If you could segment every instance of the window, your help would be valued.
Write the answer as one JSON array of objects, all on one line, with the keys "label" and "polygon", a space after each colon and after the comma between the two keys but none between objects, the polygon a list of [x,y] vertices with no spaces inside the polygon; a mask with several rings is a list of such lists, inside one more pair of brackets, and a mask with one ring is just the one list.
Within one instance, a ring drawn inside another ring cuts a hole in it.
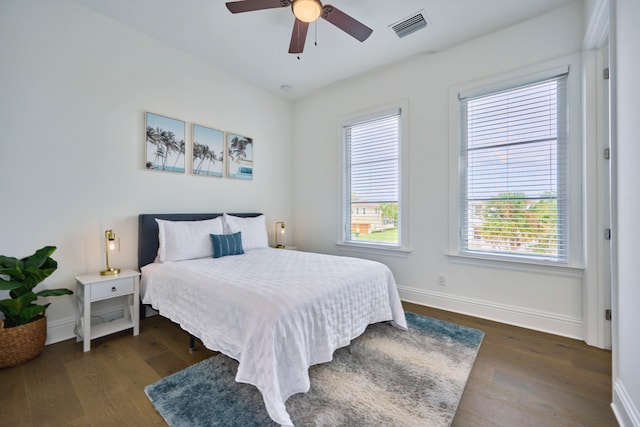
[{"label": "window", "polygon": [[567,72],[506,89],[470,95],[460,95],[460,131],[461,139],[460,162],[460,251],[466,254],[517,257],[542,261],[567,262],[568,256],[568,125]]},{"label": "window", "polygon": [[401,203],[400,185],[402,156],[401,151],[401,108],[396,108],[392,110],[349,121],[343,124],[343,153],[344,157],[343,190],[343,243],[374,246],[401,247],[403,242],[401,229],[403,225],[400,219]]}]

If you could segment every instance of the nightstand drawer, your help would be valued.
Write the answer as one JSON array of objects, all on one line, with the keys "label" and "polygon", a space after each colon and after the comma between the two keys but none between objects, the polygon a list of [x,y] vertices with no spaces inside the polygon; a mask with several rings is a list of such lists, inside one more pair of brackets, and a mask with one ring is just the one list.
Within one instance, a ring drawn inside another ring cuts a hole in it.
[{"label": "nightstand drawer", "polygon": [[121,279],[116,279],[107,281],[100,283],[95,283],[91,285],[91,300],[94,301],[99,299],[115,297],[121,295],[132,294],[134,291],[134,280],[131,278],[123,278]]}]

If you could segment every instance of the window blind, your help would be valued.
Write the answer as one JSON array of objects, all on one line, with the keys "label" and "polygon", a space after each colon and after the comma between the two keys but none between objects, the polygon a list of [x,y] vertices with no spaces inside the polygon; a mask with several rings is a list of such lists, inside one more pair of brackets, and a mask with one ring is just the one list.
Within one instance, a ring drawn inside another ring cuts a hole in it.
[{"label": "window blind", "polygon": [[540,258],[558,261],[567,261],[567,217],[567,73],[547,79],[496,92],[461,99],[461,191],[461,250],[468,252],[481,252]]},{"label": "window blind", "polygon": [[[352,240],[353,223],[352,216],[355,212],[372,215],[376,213],[380,216],[380,206],[384,204],[399,204],[399,174],[400,108],[395,110],[359,121],[351,122],[343,126],[344,156],[345,165],[344,178],[344,210],[345,240]],[[374,218],[367,225],[367,232],[372,225],[383,227],[384,219],[380,218],[379,222]]]}]

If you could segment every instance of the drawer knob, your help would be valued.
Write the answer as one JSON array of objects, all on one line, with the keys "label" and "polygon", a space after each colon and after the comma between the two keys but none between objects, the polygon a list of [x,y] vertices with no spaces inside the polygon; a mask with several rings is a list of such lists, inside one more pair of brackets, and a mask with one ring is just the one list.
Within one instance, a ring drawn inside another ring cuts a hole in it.
[{"label": "drawer knob", "polygon": [[111,289],[112,292],[116,292],[117,290],[117,289],[114,285]]}]

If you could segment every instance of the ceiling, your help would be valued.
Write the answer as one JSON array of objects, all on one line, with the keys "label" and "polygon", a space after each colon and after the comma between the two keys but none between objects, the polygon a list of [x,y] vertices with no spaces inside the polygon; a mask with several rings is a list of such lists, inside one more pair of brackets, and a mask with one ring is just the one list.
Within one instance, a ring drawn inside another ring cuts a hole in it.
[{"label": "ceiling", "polygon": [[[75,0],[86,6],[243,79],[292,101],[301,99],[337,82],[374,69],[387,66],[416,55],[440,51],[465,41],[531,18],[574,0],[331,0],[331,4],[373,29],[372,34],[363,44],[323,19],[310,25],[304,52],[299,56],[288,53],[294,18],[289,7],[234,14],[229,13],[223,0]],[[420,11],[424,13],[428,23],[427,27],[400,39],[390,26]]]}]

